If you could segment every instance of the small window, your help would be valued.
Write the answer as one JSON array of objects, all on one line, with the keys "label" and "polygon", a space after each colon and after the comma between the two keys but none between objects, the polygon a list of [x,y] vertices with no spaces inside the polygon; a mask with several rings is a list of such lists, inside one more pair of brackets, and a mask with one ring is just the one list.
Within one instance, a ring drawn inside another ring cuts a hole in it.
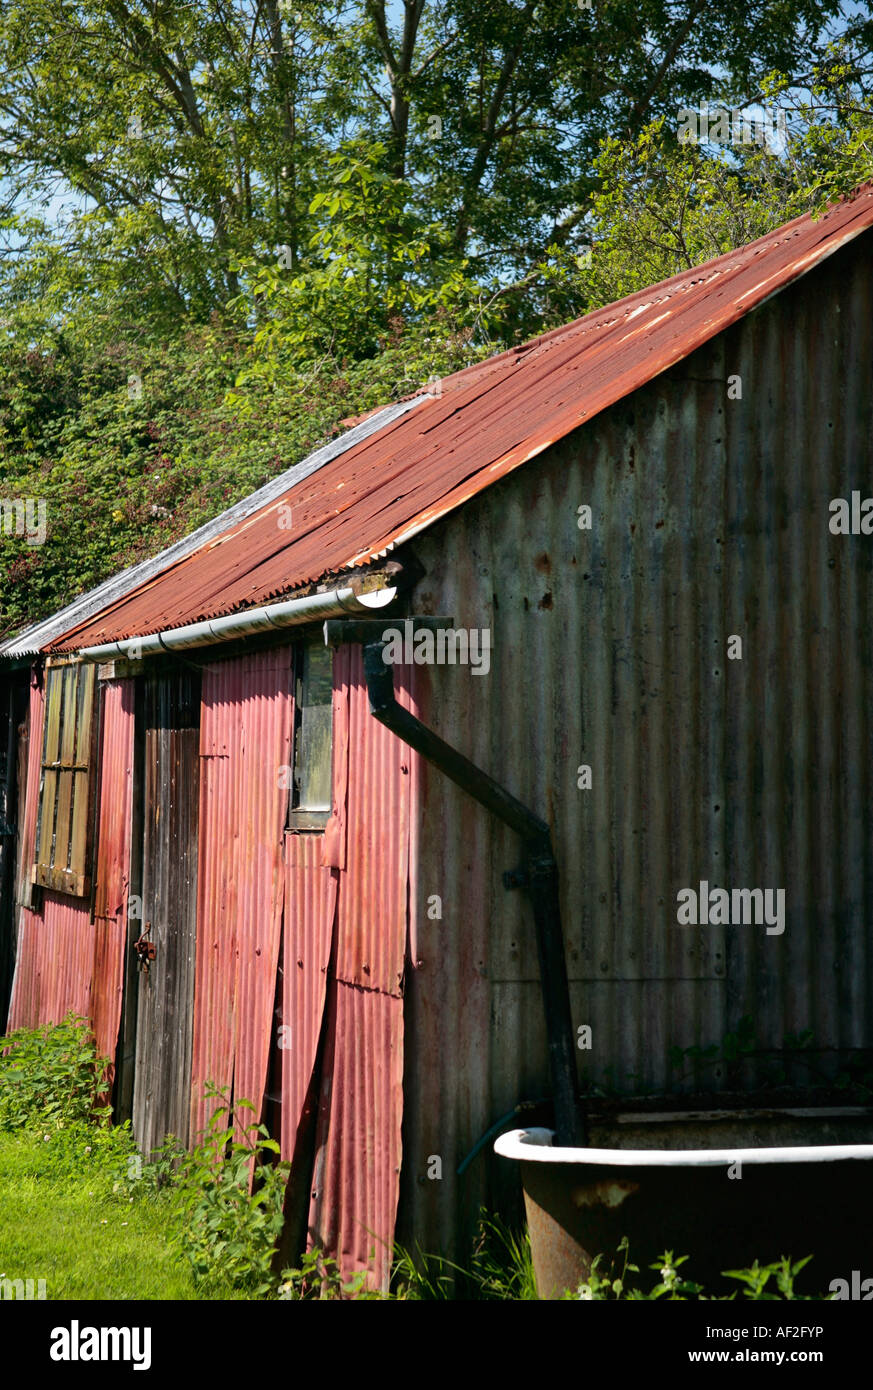
[{"label": "small window", "polygon": [[46,670],[39,799],[32,882],[57,891],[82,896],[90,894],[90,876],[92,777],[94,766],[94,704],[96,667],[91,662],[49,666]]},{"label": "small window", "polygon": [[322,829],[327,823],[331,810],[332,726],[332,650],[324,645],[323,640],[298,644],[295,650],[295,703],[294,758],[289,817],[289,827],[293,829]]}]

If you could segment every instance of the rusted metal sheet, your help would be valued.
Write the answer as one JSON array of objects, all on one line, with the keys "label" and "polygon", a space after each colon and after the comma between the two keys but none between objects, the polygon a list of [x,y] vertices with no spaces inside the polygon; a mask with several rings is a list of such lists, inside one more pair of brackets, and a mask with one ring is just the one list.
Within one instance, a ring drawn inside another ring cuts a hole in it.
[{"label": "rusted metal sheet", "polygon": [[122,1002],[130,868],[134,715],[134,683],[131,679],[104,681],[98,691],[102,700],[99,784],[99,825],[97,849],[94,917],[95,949],[92,977],[91,1018],[98,1051],[113,1060],[112,1079]]},{"label": "rusted metal sheet", "polygon": [[677,276],[441,382],[442,394],[358,443],[262,509],[55,642],[57,649],[67,650],[195,622],[268,601],[318,579],[367,562],[406,541],[687,356],[873,225],[873,186],[867,186],[851,199],[817,220],[802,217],[746,247]]},{"label": "rusted metal sheet", "polygon": [[18,910],[18,922],[14,976],[6,1026],[6,1032],[10,1033],[21,1027],[34,1026],[39,1017],[39,986],[38,959],[40,918],[30,910],[22,906]]},{"label": "rusted metal sheet", "polygon": [[[340,647],[335,664],[335,688],[345,697],[334,719],[340,749],[347,733],[349,756],[334,763],[334,804],[345,804],[346,846],[344,871],[339,874],[335,976],[332,980],[321,1088],[309,1239],[335,1256],[346,1279],[367,1268],[369,1286],[386,1288],[392,1250],[401,1158],[403,1047],[403,982],[408,920],[410,822],[414,814],[410,794],[416,754],[370,716],[361,647]],[[407,707],[413,707],[408,668],[397,666],[394,682]]]},{"label": "rusted metal sheet", "polygon": [[323,836],[305,832],[285,836],[285,914],[283,944],[282,1016],[279,1026],[285,1030],[280,1037],[282,1118],[281,1127],[281,1156],[291,1162],[300,1155],[305,1103],[313,1078],[323,1018],[336,907],[338,873],[321,864]]},{"label": "rusted metal sheet", "polygon": [[387,1289],[393,1245],[394,1223],[399,1185],[403,1096],[403,1002],[401,997],[332,980],[330,988],[324,1068],[318,1119],[318,1135],[309,1220],[309,1242],[334,1256],[346,1281],[358,1271],[367,1270],[367,1287]]},{"label": "rusted metal sheet", "polygon": [[236,1097],[251,1101],[260,1115],[267,1073],[284,896],[283,839],[287,809],[293,716],[290,645],[239,659],[214,663],[204,668],[202,697],[199,891],[191,1111],[191,1137],[203,1129],[215,1104],[204,1099],[204,1083],[233,1088]]},{"label": "rusted metal sheet", "polygon": [[[406,948],[410,806],[410,769],[415,753],[370,716],[361,645],[349,647],[348,721],[350,751],[346,800],[347,832],[346,869],[340,884],[336,976],[345,983],[396,995],[401,993]],[[404,687],[406,667],[396,666],[394,687],[399,691]]]},{"label": "rusted metal sheet", "polygon": [[132,1129],[143,1152],[150,1153],[171,1132],[183,1143],[187,1142],[190,1099],[198,848],[200,679],[195,671],[151,675],[146,681],[144,709],[145,739],[144,837],[142,871],[142,930],[155,950],[154,959],[139,969]]},{"label": "rusted metal sheet", "polygon": [[[459,667],[422,668],[421,718],[551,822],[556,849],[574,1026],[590,1025],[591,1046],[577,1055],[581,1078],[620,1093],[750,1089],[783,1071],[793,1086],[830,1078],[873,1044],[869,920],[873,889],[869,802],[873,698],[872,553],[868,536],[830,534],[830,499],[870,493],[873,442],[873,279],[869,255],[860,241],[676,367],[417,540],[414,550],[426,573],[409,600],[414,612],[453,613],[457,626],[491,629],[494,643],[487,677]],[[485,1153],[457,1180],[454,1168],[491,1124],[522,1100],[545,1096],[548,1075],[533,929],[526,897],[505,889],[501,874],[518,863],[518,842],[429,767],[424,767],[420,829],[418,954],[424,963],[407,984],[407,1097],[398,1238],[448,1250],[482,1203],[512,1205],[514,1189]],[[768,935],[764,926],[679,927],[676,893],[703,880],[717,886],[786,888],[785,933]],[[717,1045],[749,1016],[756,1055],[731,1061],[673,1063],[670,1050]],[[810,1052],[783,1051],[786,1037],[811,1028]],[[442,1182],[426,1181],[428,1155],[442,1155]],[[730,634],[743,636],[743,659],[726,659]],[[429,920],[427,895],[440,894],[443,920]],[[743,399],[728,399],[727,378],[742,376]],[[592,507],[592,530],[578,529],[582,504]],[[581,766],[591,767],[591,790],[578,786]]]},{"label": "rusted metal sheet", "polygon": [[28,907],[32,906],[33,886],[31,874],[35,844],[39,797],[44,701],[42,683],[31,682],[27,726],[27,766],[25,784],[26,799],[19,807],[21,826],[19,833],[19,854],[17,868],[17,902]]},{"label": "rusted metal sheet", "polygon": [[127,678],[101,682],[99,687],[102,697],[101,751],[99,785],[99,829],[97,851],[94,911],[95,917],[117,920],[126,913],[129,881],[131,794],[134,726],[134,680]]},{"label": "rusted metal sheet", "polygon": [[7,1031],[20,1027],[33,1027],[39,1024],[60,1022],[70,1011],[87,1019],[90,1015],[91,978],[94,953],[94,934],[87,901],[45,890],[41,915],[26,908],[20,908],[18,955]]},{"label": "rusted metal sheet", "polygon": [[31,912],[32,892],[31,870],[37,819],[43,700],[42,686],[32,682],[30,687],[26,727],[21,736],[19,751],[19,767],[24,773],[22,794],[19,799],[19,826],[16,871],[17,934],[15,967],[7,1023],[7,1032],[36,1021],[39,1014],[39,981],[37,961],[39,919]]},{"label": "rusted metal sheet", "polygon": [[23,814],[26,785],[21,776],[24,764],[19,729],[29,703],[25,673],[18,673],[0,681],[0,1029],[4,1028],[7,1017],[15,962],[17,862],[16,855],[19,815]]}]

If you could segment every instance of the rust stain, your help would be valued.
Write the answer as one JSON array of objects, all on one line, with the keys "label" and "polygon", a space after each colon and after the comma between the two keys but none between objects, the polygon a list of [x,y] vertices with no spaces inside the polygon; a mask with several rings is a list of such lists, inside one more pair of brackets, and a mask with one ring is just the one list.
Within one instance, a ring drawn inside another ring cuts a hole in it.
[{"label": "rust stain", "polygon": [[639,1190],[639,1184],[628,1180],[614,1180],[610,1179],[596,1183],[573,1189],[571,1193],[571,1200],[576,1208],[603,1206],[612,1209],[619,1207],[631,1196]]}]

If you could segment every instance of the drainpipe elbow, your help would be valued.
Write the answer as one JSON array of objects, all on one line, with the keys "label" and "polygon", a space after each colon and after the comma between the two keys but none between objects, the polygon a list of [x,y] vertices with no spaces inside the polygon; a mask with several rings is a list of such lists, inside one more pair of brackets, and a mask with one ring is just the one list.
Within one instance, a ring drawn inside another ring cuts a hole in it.
[{"label": "drainpipe elbow", "polygon": [[396,703],[394,692],[393,672],[390,666],[385,664],[382,642],[368,644],[364,646],[364,667],[371,713],[377,717],[391,710]]}]

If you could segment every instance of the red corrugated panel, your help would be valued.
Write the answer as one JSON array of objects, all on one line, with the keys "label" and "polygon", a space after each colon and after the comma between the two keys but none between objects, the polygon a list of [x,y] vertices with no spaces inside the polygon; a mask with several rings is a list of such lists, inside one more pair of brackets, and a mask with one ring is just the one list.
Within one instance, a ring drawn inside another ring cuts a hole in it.
[{"label": "red corrugated panel", "polygon": [[206,1125],[214,1103],[204,1101],[203,1086],[209,1080],[225,1088],[232,1083],[236,1097],[249,1099],[260,1113],[267,1071],[284,894],[283,837],[287,804],[287,774],[279,771],[289,766],[293,712],[290,675],[291,649],[286,647],[208,666],[203,671],[201,733],[200,828],[191,1118],[192,1138]]},{"label": "red corrugated panel", "polygon": [[[345,982],[391,994],[400,994],[406,943],[409,840],[409,793],[412,750],[370,715],[361,646],[349,648],[349,748],[346,868],[340,887],[336,976]],[[405,667],[395,668],[395,688],[402,689]]]},{"label": "red corrugated panel", "polygon": [[318,1137],[309,1220],[309,1242],[334,1256],[346,1281],[360,1270],[366,1270],[368,1287],[386,1289],[390,1268],[399,1185],[401,1141],[403,1058],[403,998],[332,981],[330,989],[327,1041],[318,1122]]},{"label": "red corrugated panel", "polygon": [[298,1131],[315,1064],[324,1008],[335,909],[338,874],[321,864],[322,835],[299,833],[285,836],[286,879],[282,1006],[282,1024],[287,1030],[282,1040],[282,1157],[293,1161],[297,1149]]},{"label": "red corrugated panel", "polygon": [[33,860],[38,809],[43,722],[44,698],[43,687],[31,684],[30,692],[28,727],[26,800],[22,817],[22,833],[20,837],[19,852],[17,899],[20,903],[30,901],[31,871]]},{"label": "red corrugated panel", "polygon": [[35,1026],[39,1019],[40,995],[40,975],[38,955],[40,940],[41,920],[38,914],[23,906],[18,909],[18,929],[15,968],[7,1024],[7,1033],[13,1032],[18,1028]]},{"label": "red corrugated panel", "polygon": [[[347,691],[348,754],[345,795],[347,832],[346,869],[340,875],[337,917],[336,976],[333,980],[318,1123],[316,1169],[310,1213],[310,1242],[335,1255],[345,1278],[366,1267],[371,1287],[386,1287],[393,1243],[401,1158],[403,1046],[402,988],[407,930],[410,824],[413,819],[410,791],[416,773],[412,750],[371,717],[360,646],[353,646],[338,653],[335,684]],[[395,687],[405,706],[415,709],[408,688],[412,673],[402,666],[395,670]],[[341,779],[334,788],[335,800],[343,800]],[[334,776],[343,779],[342,761]]]},{"label": "red corrugated panel", "polygon": [[[95,943],[92,983],[92,1023],[99,1052],[114,1060],[122,1004],[130,865],[134,718],[134,680],[124,679],[102,682],[101,766],[100,771],[100,821],[97,852],[95,897]],[[114,1075],[114,1063],[109,1079]]]},{"label": "red corrugated panel", "polygon": [[[24,906],[19,906],[15,968],[7,1024],[8,1033],[22,1026],[31,1026],[39,1019],[39,991],[40,979],[37,956],[39,937],[40,917]],[[43,688],[31,684],[29,705],[26,798],[21,814],[22,829],[19,846],[18,880],[16,897],[18,904],[27,901],[35,838],[38,803],[43,715]]]},{"label": "red corrugated panel", "polygon": [[22,907],[22,926],[8,1031],[18,1027],[59,1022],[70,1012],[90,1018],[91,977],[94,952],[94,929],[90,919],[88,901],[44,890],[42,915]]},{"label": "red corrugated panel", "polygon": [[699,347],[873,224],[873,184],[819,219],[802,217],[744,248],[675,277],[443,381],[441,398],[432,399],[325,465],[281,498],[69,633],[56,645],[65,650],[165,629],[267,602],[322,577],[363,563],[403,542]]}]

